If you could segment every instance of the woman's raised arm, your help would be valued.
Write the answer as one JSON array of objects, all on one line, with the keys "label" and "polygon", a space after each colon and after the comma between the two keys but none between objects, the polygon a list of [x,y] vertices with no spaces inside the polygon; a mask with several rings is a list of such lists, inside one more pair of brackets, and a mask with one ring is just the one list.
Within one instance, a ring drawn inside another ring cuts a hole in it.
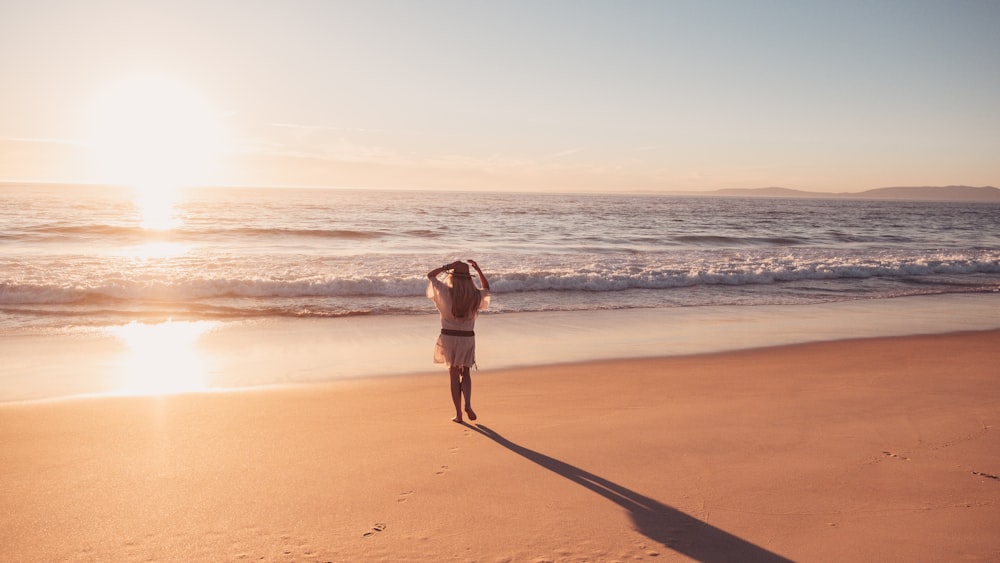
[{"label": "woman's raised arm", "polygon": [[432,280],[442,273],[448,270],[453,269],[454,263],[451,263],[434,269],[427,273],[427,277]]},{"label": "woman's raised arm", "polygon": [[467,261],[476,271],[483,285],[483,290],[490,290],[489,283],[481,269],[475,261],[471,259]]}]

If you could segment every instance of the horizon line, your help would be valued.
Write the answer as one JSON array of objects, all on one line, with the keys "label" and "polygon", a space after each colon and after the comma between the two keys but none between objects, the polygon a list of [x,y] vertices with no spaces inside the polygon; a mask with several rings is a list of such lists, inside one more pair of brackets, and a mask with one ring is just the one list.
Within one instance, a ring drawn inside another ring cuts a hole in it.
[{"label": "horizon line", "polygon": [[[501,188],[402,186],[360,186],[338,185],[296,184],[200,184],[179,187],[180,190],[197,189],[290,189],[341,190],[456,192],[506,193],[556,194],[575,195],[579,194],[602,195],[728,195],[721,192],[747,192],[742,195],[752,195],[752,192],[781,191],[804,195],[837,196],[860,195],[877,190],[896,189],[922,190],[929,189],[955,189],[1000,190],[992,185],[975,186],[962,184],[932,185],[902,185],[882,186],[854,191],[821,191],[779,186],[747,187],[728,187],[697,189],[650,188],[634,189],[625,188],[615,189],[567,189],[563,188],[545,189],[534,187],[501,189]],[[77,187],[131,189],[129,185],[116,183],[4,179],[0,179],[0,187],[22,186]]]}]

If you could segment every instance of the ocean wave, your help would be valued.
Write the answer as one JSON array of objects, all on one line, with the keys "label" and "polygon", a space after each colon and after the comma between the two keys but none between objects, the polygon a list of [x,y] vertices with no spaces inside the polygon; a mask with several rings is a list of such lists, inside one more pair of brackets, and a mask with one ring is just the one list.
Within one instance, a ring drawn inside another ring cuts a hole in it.
[{"label": "ocean wave", "polygon": [[765,246],[798,246],[810,244],[809,238],[800,237],[743,237],[712,235],[681,235],[670,237],[672,241],[686,245],[713,247]]},{"label": "ocean wave", "polygon": [[492,284],[498,292],[545,291],[618,291],[632,289],[666,289],[707,285],[720,285],[733,286],[770,284],[795,281],[909,277],[944,275],[1000,274],[1000,261],[981,262],[975,261],[942,261],[932,260],[897,264],[871,263],[742,264],[729,264],[685,269],[647,269],[636,272],[543,272],[504,275]]},{"label": "ocean wave", "polygon": [[0,304],[101,304],[132,301],[153,302],[173,302],[223,298],[305,298],[378,296],[383,297],[401,297],[423,295],[427,279],[393,280],[377,279],[283,280],[268,280],[245,278],[228,278],[160,279],[156,280],[115,278],[106,280],[90,280],[85,283],[66,284],[48,283],[24,283],[0,282]]},{"label": "ocean wave", "polygon": [[55,307],[0,307],[0,312],[32,317],[62,319],[68,317],[95,318],[163,319],[167,318],[178,320],[186,318],[197,319],[232,320],[266,317],[305,318],[335,318],[365,316],[376,314],[409,314],[415,312],[412,308],[352,309],[296,305],[290,306],[224,307],[195,303],[172,304],[154,303],[141,308],[120,308],[93,306]]},{"label": "ocean wave", "polygon": [[342,229],[301,229],[279,228],[234,228],[232,229],[210,229],[198,230],[182,229],[178,231],[179,234],[197,236],[206,235],[233,235],[253,237],[305,237],[357,240],[365,240],[378,238],[384,236],[383,233],[372,231],[361,231]]},{"label": "ocean wave", "polygon": [[30,227],[25,229],[26,233],[31,234],[76,236],[81,235],[106,236],[120,237],[147,234],[151,231],[142,228],[128,225],[86,224],[68,225],[46,224]]},{"label": "ocean wave", "polygon": [[[203,239],[207,237],[228,236],[255,238],[282,237],[302,237],[359,240],[366,240],[389,236],[381,231],[364,231],[345,229],[264,228],[246,227],[220,228],[215,227],[209,228],[186,227],[168,230],[158,230],[130,225],[80,224],[78,225],[40,225],[24,230],[27,235],[40,235],[76,237],[81,236],[130,238],[142,239],[153,238]],[[407,233],[419,237],[433,236],[433,233],[416,230]]]},{"label": "ocean wave", "polygon": [[[633,289],[666,289],[697,286],[739,286],[815,280],[951,276],[1000,273],[1000,258],[988,256],[984,259],[965,257],[918,258],[905,260],[882,258],[830,258],[815,260],[776,257],[705,262],[640,265],[640,261],[625,264],[591,263],[560,267],[512,267],[489,274],[491,285],[496,294],[548,291],[612,292]],[[101,304],[135,302],[189,302],[224,298],[266,300],[270,299],[387,297],[398,298],[423,296],[427,281],[421,276],[378,275],[356,276],[329,274],[285,278],[287,270],[273,271],[268,278],[263,271],[243,272],[240,276],[228,275],[211,276],[212,269],[207,265],[197,265],[180,274],[168,269],[153,273],[137,270],[129,272],[109,271],[100,277],[71,280],[11,280],[0,282],[0,305],[61,304]]]}]

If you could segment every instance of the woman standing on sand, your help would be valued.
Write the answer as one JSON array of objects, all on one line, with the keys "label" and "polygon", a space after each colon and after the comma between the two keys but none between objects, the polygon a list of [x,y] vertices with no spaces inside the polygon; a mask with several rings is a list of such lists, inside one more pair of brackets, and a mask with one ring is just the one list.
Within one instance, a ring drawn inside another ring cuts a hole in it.
[{"label": "woman standing on sand", "polygon": [[[427,276],[430,281],[426,295],[433,300],[440,314],[442,328],[435,347],[434,362],[446,364],[449,369],[451,393],[456,414],[452,421],[463,423],[461,397],[465,397],[465,412],[473,422],[477,417],[471,405],[471,377],[470,368],[475,365],[475,345],[474,326],[479,311],[487,309],[491,296],[489,284],[478,264],[473,260],[468,260],[468,264],[461,261],[454,262],[428,272]],[[470,274],[469,264],[475,269],[482,285],[481,289],[475,285]],[[438,276],[444,272],[451,272],[445,281],[441,281]]]}]

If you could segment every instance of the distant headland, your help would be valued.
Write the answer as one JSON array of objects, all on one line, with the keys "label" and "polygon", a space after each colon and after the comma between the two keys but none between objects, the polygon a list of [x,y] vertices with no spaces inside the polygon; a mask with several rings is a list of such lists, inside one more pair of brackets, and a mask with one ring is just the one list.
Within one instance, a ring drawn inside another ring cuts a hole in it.
[{"label": "distant headland", "polygon": [[1000,202],[1000,189],[990,186],[981,187],[965,186],[924,186],[920,187],[887,187],[872,189],[860,192],[840,192],[834,193],[814,192],[778,187],[746,189],[722,189],[706,192],[699,192],[698,195],[708,195],[732,197],[802,198],[847,199],[896,200],[985,202]]},{"label": "distant headland", "polygon": [[[856,192],[818,192],[779,187],[747,188],[728,188],[705,191],[649,190],[626,191],[622,193],[646,195],[655,194],[681,196],[710,197],[829,199],[898,200],[925,201],[946,201],[992,203],[1000,203],[1000,189],[992,186],[979,187],[959,185],[948,186],[886,187]],[[0,188],[17,187],[62,188],[124,188],[107,184],[0,180]],[[242,185],[220,186],[199,186],[203,188],[246,188],[250,189],[265,188],[284,189],[284,186],[258,186]],[[358,189],[358,188],[327,186],[314,186],[319,189]],[[290,188],[308,188],[313,186],[286,186]],[[392,192],[393,188],[371,188],[375,190],[384,189]]]}]

